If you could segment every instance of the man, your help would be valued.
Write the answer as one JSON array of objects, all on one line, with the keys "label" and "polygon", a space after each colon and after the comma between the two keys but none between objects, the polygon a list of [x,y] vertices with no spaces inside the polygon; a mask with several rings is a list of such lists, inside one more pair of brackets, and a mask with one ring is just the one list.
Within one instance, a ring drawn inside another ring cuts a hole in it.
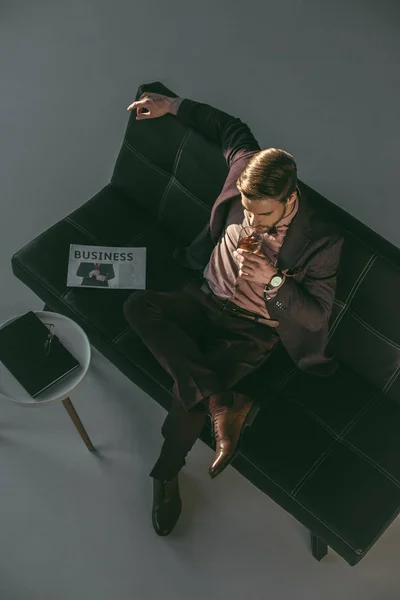
[{"label": "man", "polygon": [[[173,402],[162,428],[164,440],[160,455],[151,473],[153,480],[153,498],[152,517],[154,529],[160,535],[167,535],[175,526],[181,511],[178,475],[188,453],[198,438],[209,414],[217,449],[208,473],[212,478],[222,472],[235,456],[245,427],[253,422],[258,409],[251,398],[232,389],[237,382],[260,366],[277,344],[282,343],[298,368],[320,375],[328,375],[336,369],[336,361],[325,353],[328,336],[328,323],[334,299],[338,267],[343,238],[339,229],[308,206],[305,187],[298,184],[296,164],[292,156],[283,150],[271,148],[262,151],[247,125],[238,119],[208,105],[184,99],[146,92],[127,109],[137,109],[137,120],[157,118],[169,113],[221,146],[229,170],[224,186],[212,209],[210,222],[188,248],[176,250],[174,257],[181,264],[203,272],[203,282],[190,285],[179,292],[165,293],[150,290],[134,292],[124,304],[124,316],[162,366],[174,378]],[[254,254],[237,248],[241,228],[246,224],[262,234],[262,248]]]}]

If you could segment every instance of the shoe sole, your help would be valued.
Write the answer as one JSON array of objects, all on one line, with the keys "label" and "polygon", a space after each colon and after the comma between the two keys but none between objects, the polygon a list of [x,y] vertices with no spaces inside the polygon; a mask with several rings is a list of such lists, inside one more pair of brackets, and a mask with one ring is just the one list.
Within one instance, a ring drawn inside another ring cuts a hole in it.
[{"label": "shoe sole", "polygon": [[217,471],[211,472],[213,471],[209,470],[209,474],[212,479],[214,479],[220,474],[229,466],[239,453],[240,447],[245,430],[245,428],[252,425],[260,410],[261,406],[260,402],[254,401],[252,406],[249,411],[245,419],[242,427],[236,447],[230,458],[226,461],[222,468]]}]

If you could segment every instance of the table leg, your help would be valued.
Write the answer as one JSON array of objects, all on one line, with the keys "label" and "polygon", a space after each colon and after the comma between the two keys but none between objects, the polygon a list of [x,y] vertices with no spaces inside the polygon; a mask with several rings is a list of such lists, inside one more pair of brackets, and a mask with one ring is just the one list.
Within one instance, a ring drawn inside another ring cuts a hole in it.
[{"label": "table leg", "polygon": [[86,445],[91,452],[96,450],[93,445],[79,417],[69,397],[62,401],[64,406],[77,429]]}]

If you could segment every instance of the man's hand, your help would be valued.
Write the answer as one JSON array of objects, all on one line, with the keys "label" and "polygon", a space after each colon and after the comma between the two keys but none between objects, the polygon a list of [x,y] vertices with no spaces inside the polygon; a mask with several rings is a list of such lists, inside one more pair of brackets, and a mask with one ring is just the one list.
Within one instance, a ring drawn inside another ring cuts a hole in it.
[{"label": "man's hand", "polygon": [[100,273],[100,271],[96,269],[92,270],[89,274],[89,277],[95,276],[96,278]]},{"label": "man's hand", "polygon": [[245,280],[265,285],[269,283],[272,277],[277,273],[277,269],[272,265],[264,254],[260,253],[253,253],[243,249],[239,249],[233,252],[233,255],[239,263],[239,270],[238,281]]},{"label": "man's hand", "polygon": [[106,276],[104,275],[99,274],[97,275],[96,276],[96,280],[104,282],[106,278]]},{"label": "man's hand", "polygon": [[[139,100],[132,103],[127,109],[128,110],[137,109],[137,113],[136,120],[141,120],[161,117],[168,113],[171,107],[177,98],[168,97],[168,96],[156,93],[146,92],[141,95]],[[148,112],[143,112],[144,108],[148,110]]]}]

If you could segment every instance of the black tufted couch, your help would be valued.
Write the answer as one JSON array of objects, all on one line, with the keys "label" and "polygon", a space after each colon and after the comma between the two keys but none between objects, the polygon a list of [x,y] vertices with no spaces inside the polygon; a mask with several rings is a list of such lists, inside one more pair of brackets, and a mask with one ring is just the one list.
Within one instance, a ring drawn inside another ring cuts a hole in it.
[{"label": "black tufted couch", "polygon": [[[330,344],[340,363],[340,369],[331,377],[319,377],[299,371],[281,347],[254,373],[236,386],[263,400],[263,407],[252,427],[248,429],[240,452],[233,464],[238,471],[310,530],[314,557],[322,559],[329,545],[352,566],[360,561],[400,512],[400,340],[400,251],[371,230],[300,181],[299,185],[307,189],[311,201],[317,203],[342,225],[345,235],[336,300],[331,321]],[[84,328],[92,344],[125,374],[165,408],[169,406],[172,380],[129,327],[123,316],[122,307],[131,291],[66,288],[66,271],[69,243],[119,246],[147,246],[147,288],[163,291],[177,290],[199,275],[174,261],[174,250],[190,243],[208,221],[213,203],[221,191],[228,170],[219,148],[196,132],[186,128],[172,115],[149,121],[137,121],[133,110],[110,183],[78,209],[15,253],[12,258],[13,273],[41,298],[49,309],[69,316]],[[146,90],[177,96],[158,82],[139,87],[136,99]],[[206,425],[200,438],[211,446],[210,433]]]}]

